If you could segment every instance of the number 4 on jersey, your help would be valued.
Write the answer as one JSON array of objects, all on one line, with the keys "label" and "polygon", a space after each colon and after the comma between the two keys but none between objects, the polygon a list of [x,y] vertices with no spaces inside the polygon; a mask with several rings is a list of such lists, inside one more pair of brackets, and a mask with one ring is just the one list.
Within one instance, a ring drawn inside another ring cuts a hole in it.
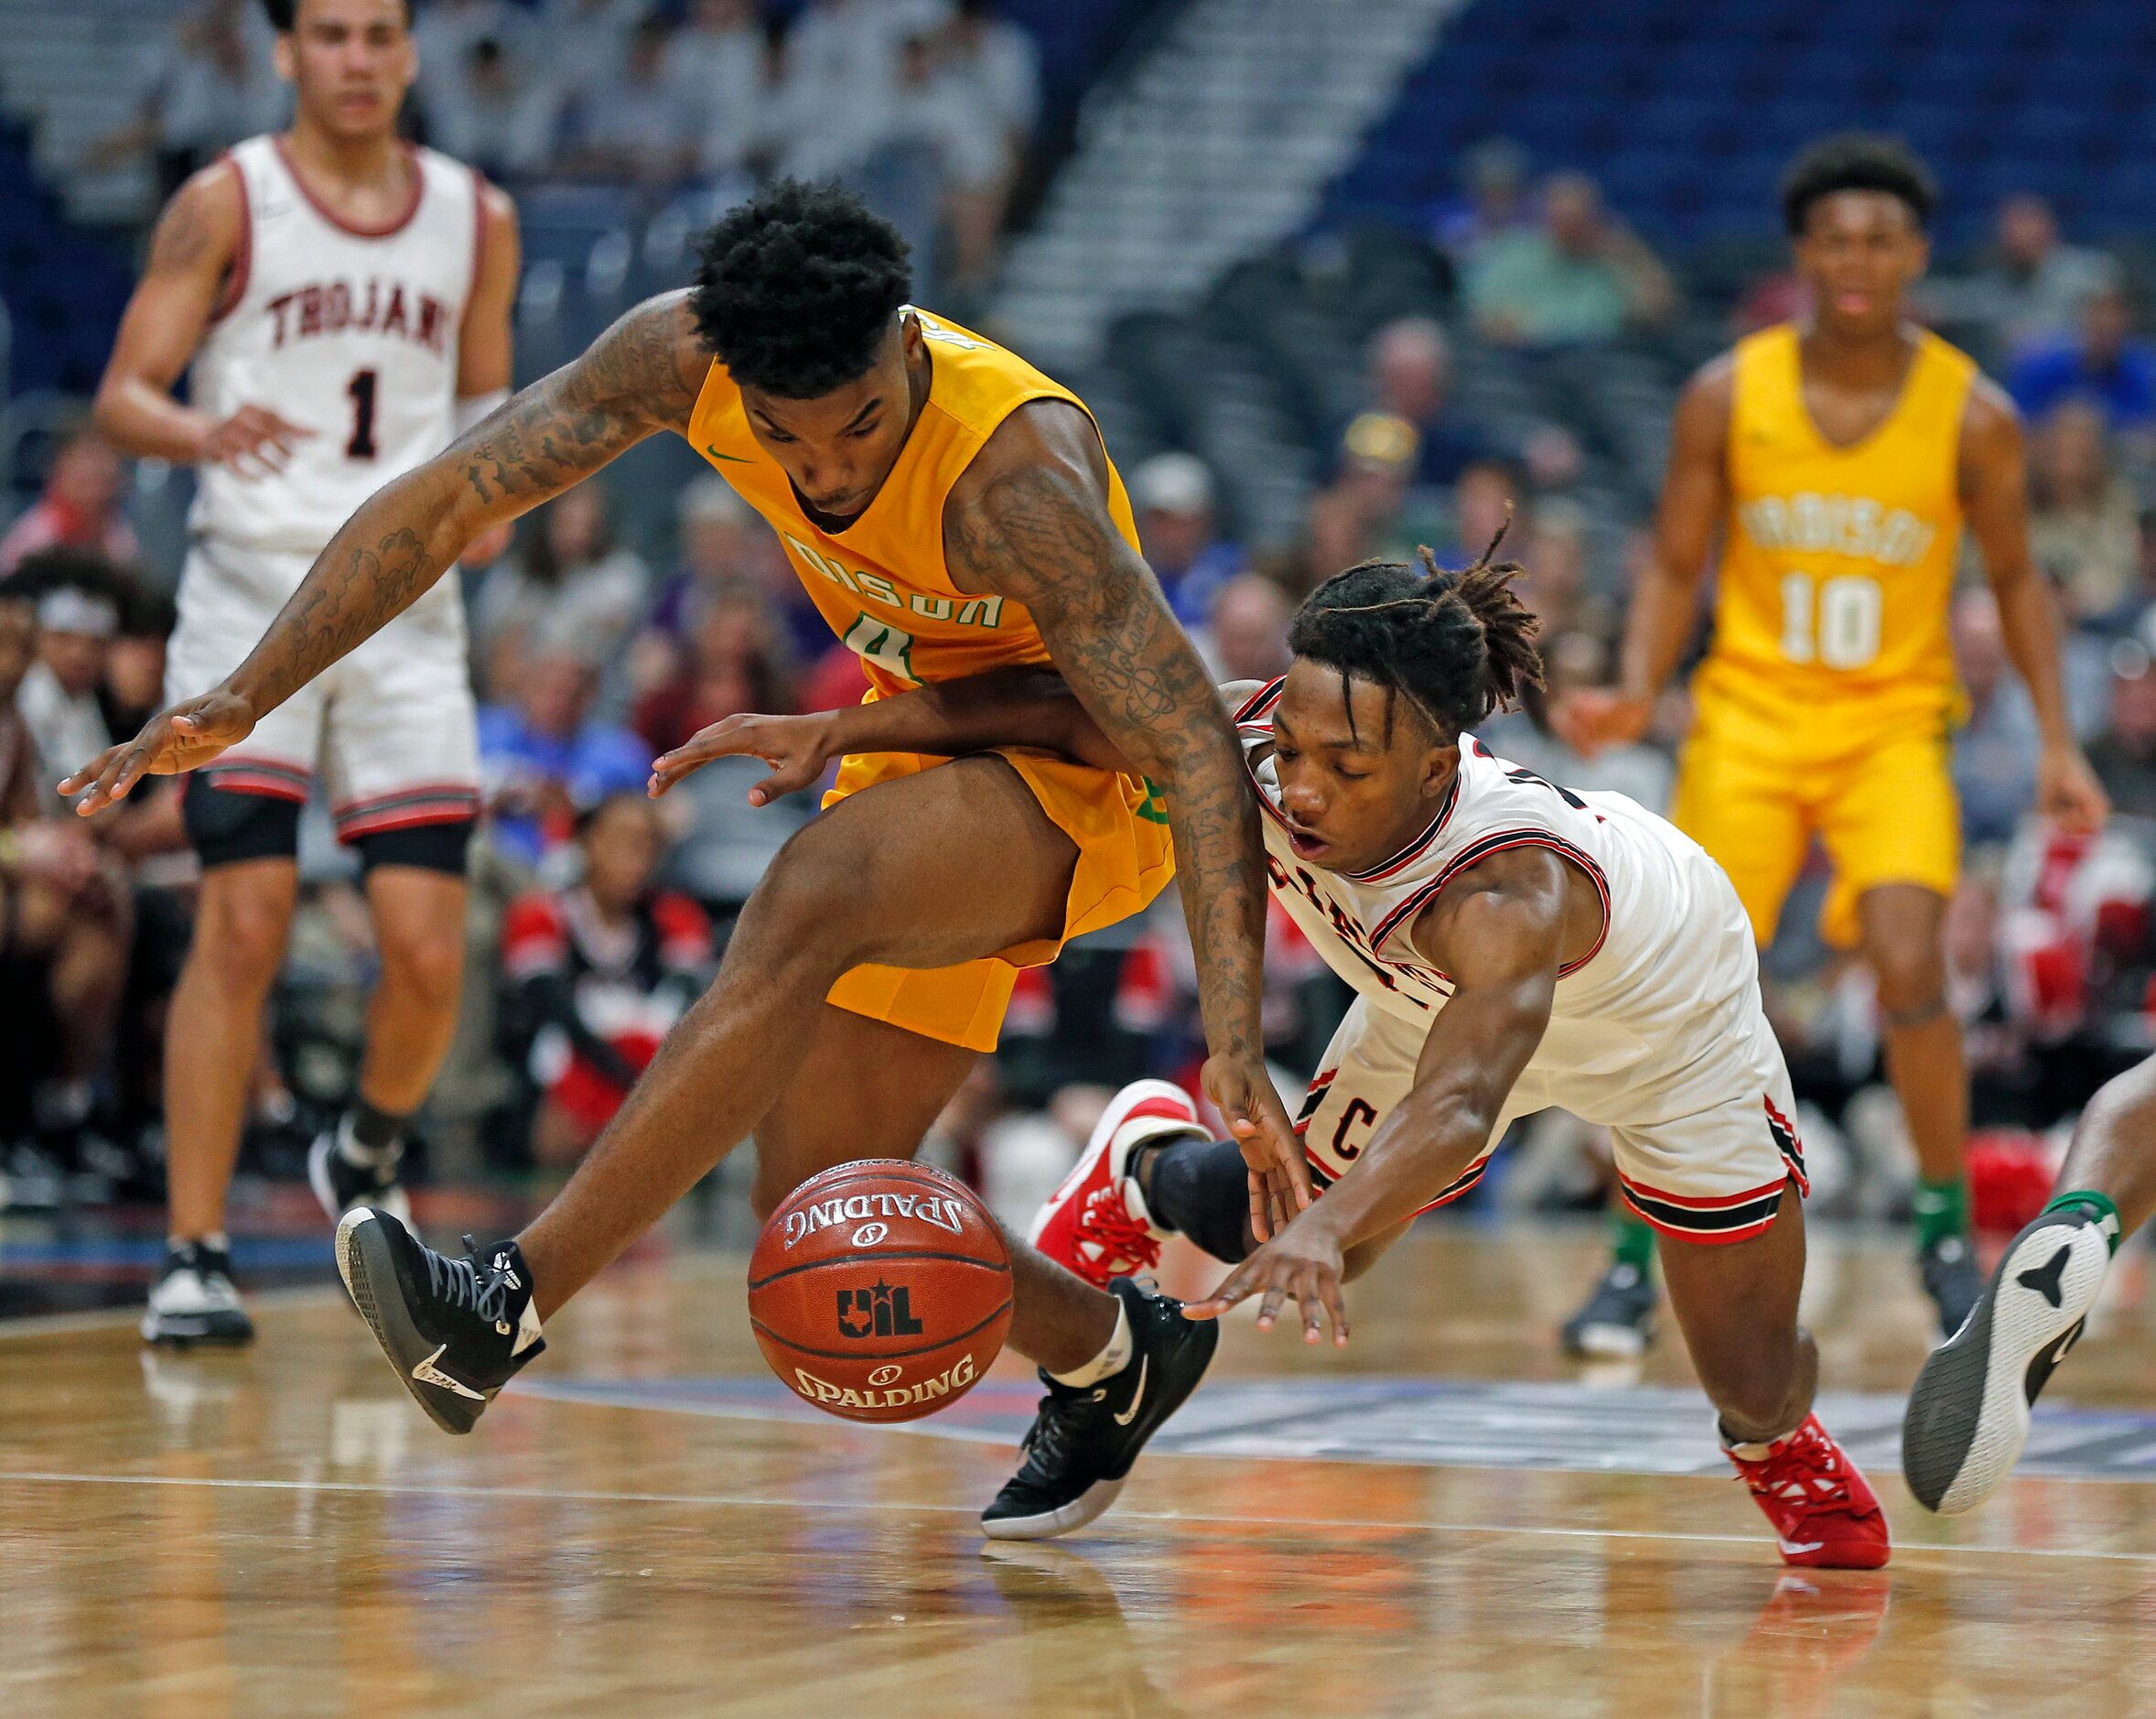
[{"label": "number 4 on jersey", "polygon": [[890,675],[912,683],[917,680],[911,664],[911,650],[914,641],[911,633],[862,613],[843,635],[842,643],[868,662],[872,662]]}]

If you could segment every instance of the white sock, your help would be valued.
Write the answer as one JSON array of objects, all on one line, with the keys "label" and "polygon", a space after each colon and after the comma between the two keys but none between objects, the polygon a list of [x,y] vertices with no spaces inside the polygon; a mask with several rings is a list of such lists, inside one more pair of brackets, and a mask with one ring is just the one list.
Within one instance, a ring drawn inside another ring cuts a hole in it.
[{"label": "white sock", "polygon": [[1718,1437],[1725,1451],[1744,1461],[1752,1462],[1763,1460],[1771,1454],[1774,1447],[1789,1436],[1789,1432],[1785,1432],[1770,1441],[1763,1442],[1739,1442],[1733,1441],[1718,1419],[1717,1425]]},{"label": "white sock", "polygon": [[1105,1346],[1090,1361],[1069,1372],[1051,1375],[1057,1382],[1074,1388],[1089,1387],[1115,1375],[1129,1365],[1135,1355],[1135,1340],[1131,1330],[1127,1306],[1118,1296],[1116,1327]]}]

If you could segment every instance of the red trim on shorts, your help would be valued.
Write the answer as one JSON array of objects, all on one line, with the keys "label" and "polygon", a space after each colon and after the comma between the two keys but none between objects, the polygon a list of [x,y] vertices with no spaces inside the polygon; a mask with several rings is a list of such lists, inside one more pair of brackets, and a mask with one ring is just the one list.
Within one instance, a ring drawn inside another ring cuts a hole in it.
[{"label": "red trim on shorts", "polygon": [[478,816],[477,799],[469,802],[437,802],[404,811],[391,811],[350,820],[338,820],[336,829],[338,841],[348,844],[362,837],[404,828],[438,824],[472,821]]},{"label": "red trim on shorts", "polygon": [[1633,1181],[1619,1172],[1620,1191],[1627,1207],[1656,1231],[1699,1245],[1723,1245],[1754,1238],[1768,1229],[1778,1216],[1783,1191],[1795,1177],[1794,1173],[1757,1188],[1734,1195],[1704,1199],[1675,1195]]},{"label": "red trim on shorts", "polygon": [[366,228],[346,221],[326,205],[310,187],[291,157],[284,135],[273,135],[272,146],[300,193],[317,215],[340,231],[360,239],[378,239],[391,237],[407,226],[418,213],[425,193],[425,170],[417,150],[409,144],[402,145],[402,154],[412,174],[412,189],[407,206],[391,223],[378,228]]},{"label": "red trim on shorts", "polygon": [[244,295],[251,277],[253,240],[251,200],[245,172],[228,150],[220,158],[232,168],[239,186],[241,216],[239,237],[225,284],[221,287],[208,319],[214,325],[235,309]]},{"label": "red trim on shorts", "polygon": [[459,796],[475,805],[480,792],[475,783],[460,781],[415,782],[393,790],[363,798],[345,800],[332,806],[332,816],[340,819],[411,798],[422,796]]}]

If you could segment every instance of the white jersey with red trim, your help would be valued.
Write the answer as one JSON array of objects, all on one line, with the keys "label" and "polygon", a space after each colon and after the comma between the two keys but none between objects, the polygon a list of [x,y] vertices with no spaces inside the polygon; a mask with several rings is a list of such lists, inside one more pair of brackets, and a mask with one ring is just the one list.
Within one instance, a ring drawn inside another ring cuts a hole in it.
[{"label": "white jersey with red trim", "polygon": [[[260,135],[233,146],[227,158],[243,190],[243,233],[226,291],[192,366],[191,398],[196,406],[220,418],[248,404],[269,408],[309,433],[279,471],[221,463],[203,466],[189,527],[196,535],[230,548],[313,557],[364,501],[383,483],[436,454],[451,439],[458,384],[459,332],[476,275],[486,213],[476,171],[429,149],[411,151],[413,200],[398,220],[372,232],[350,226],[317,201],[293,168],[280,136]],[[422,601],[452,602],[458,581],[445,578]]]},{"label": "white jersey with red trim", "polygon": [[1593,882],[1604,901],[1604,930],[1590,952],[1561,969],[1547,1032],[1515,1088],[1514,1115],[1556,1105],[1592,1123],[1617,1126],[1666,1119],[1724,1099],[1729,1073],[1719,1051],[1733,1036],[1750,1037],[1761,1011],[1756,954],[1748,922],[1728,878],[1696,842],[1622,794],[1573,792],[1496,756],[1471,735],[1461,735],[1459,773],[1433,821],[1407,847],[1383,864],[1356,874],[1326,870],[1295,856],[1279,811],[1271,717],[1282,682],[1252,690],[1248,682],[1230,689],[1247,765],[1262,803],[1270,887],[1331,967],[1376,1010],[1428,1029],[1453,990],[1450,978],[1420,957],[1408,942],[1412,923],[1453,879],[1489,856],[1527,845],[1557,851]]}]

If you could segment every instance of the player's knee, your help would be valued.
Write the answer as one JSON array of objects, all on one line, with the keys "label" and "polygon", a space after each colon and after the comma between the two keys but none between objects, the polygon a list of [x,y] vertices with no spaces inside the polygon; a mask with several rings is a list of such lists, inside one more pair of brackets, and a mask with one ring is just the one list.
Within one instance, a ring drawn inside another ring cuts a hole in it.
[{"label": "player's knee", "polygon": [[427,935],[425,931],[383,929],[378,938],[383,981],[404,993],[435,1006],[453,1006],[461,989],[464,952],[459,935]]},{"label": "player's knee", "polygon": [[804,840],[805,830],[792,838],[773,860],[741,914],[729,950],[729,960],[773,972],[799,967],[835,977],[872,956],[875,918],[872,903],[826,845]]},{"label": "player's knee", "polygon": [[265,991],[275,979],[284,957],[290,919],[290,906],[284,899],[232,892],[213,897],[206,896],[199,913],[189,963],[208,973],[223,987],[239,991]]},{"label": "player's knee", "polygon": [[1945,1006],[1945,978],[1943,959],[1937,950],[1919,945],[1877,952],[1872,958],[1880,1008],[1891,1024],[1921,1024],[1941,1012]]}]

